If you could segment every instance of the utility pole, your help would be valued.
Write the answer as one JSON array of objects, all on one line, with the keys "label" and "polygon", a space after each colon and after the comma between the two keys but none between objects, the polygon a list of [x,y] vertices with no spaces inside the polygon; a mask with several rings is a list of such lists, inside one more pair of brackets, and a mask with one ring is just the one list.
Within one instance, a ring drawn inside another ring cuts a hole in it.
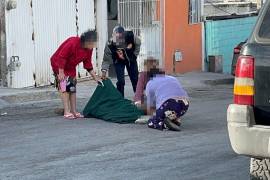
[{"label": "utility pole", "polygon": [[5,0],[0,0],[0,86],[7,86],[7,81],[6,77],[7,73],[6,50],[6,32],[5,25],[6,27],[5,16]]}]

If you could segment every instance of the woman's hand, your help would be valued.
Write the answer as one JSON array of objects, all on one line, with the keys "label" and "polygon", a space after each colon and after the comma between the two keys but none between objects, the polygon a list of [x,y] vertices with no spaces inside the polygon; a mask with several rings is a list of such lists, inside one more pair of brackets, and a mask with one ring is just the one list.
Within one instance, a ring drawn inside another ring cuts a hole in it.
[{"label": "woman's hand", "polygon": [[88,72],[90,73],[90,74],[94,80],[95,81],[97,82],[99,80],[94,71],[95,70],[92,70]]},{"label": "woman's hand", "polygon": [[102,74],[101,79],[103,80],[107,79],[107,75],[106,77],[107,71],[106,70],[102,70]]},{"label": "woman's hand", "polygon": [[133,47],[132,44],[133,43],[131,43],[127,45],[127,49],[131,49]]},{"label": "woman's hand", "polygon": [[97,84],[99,85],[103,85],[102,79],[104,78],[101,78],[101,79],[97,76],[96,76],[95,72],[92,70],[89,72],[92,77]]},{"label": "woman's hand", "polygon": [[141,101],[135,101],[134,104],[138,107],[142,106],[141,105]]},{"label": "woman's hand", "polygon": [[124,55],[123,50],[119,49],[121,50],[118,50],[116,51],[119,59],[121,60],[125,60],[125,59]]}]

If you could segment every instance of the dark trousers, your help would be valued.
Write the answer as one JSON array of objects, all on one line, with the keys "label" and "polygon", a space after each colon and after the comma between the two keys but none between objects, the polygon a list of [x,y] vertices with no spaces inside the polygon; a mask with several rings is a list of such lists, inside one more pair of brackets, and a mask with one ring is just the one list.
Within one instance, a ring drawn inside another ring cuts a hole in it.
[{"label": "dark trousers", "polygon": [[125,61],[126,62],[118,62],[114,64],[115,70],[117,77],[117,84],[116,82],[117,88],[122,95],[124,96],[125,77],[125,66],[127,69],[127,71],[131,81],[134,93],[136,90],[136,88],[138,80],[138,73],[139,75],[137,61],[131,62],[130,63]]},{"label": "dark trousers", "polygon": [[179,118],[185,114],[189,107],[189,106],[188,102],[187,104],[182,100],[168,99],[167,101],[162,104],[160,108],[156,110],[156,115],[152,117],[148,120],[148,127],[157,129],[162,130],[163,130],[164,126],[164,120],[165,118],[169,118],[171,120]]}]

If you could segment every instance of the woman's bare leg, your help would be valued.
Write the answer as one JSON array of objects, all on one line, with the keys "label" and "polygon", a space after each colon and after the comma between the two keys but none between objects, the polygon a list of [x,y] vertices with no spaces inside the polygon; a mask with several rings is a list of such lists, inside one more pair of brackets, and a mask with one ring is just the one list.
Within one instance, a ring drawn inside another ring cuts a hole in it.
[{"label": "woman's bare leg", "polygon": [[63,103],[64,111],[64,115],[68,114],[69,112],[70,114],[70,94],[66,92],[62,93],[61,94],[61,98]]},{"label": "woman's bare leg", "polygon": [[70,93],[70,98],[69,96],[70,100],[70,109],[71,113],[75,114],[76,112],[77,114],[76,105],[76,93]]}]

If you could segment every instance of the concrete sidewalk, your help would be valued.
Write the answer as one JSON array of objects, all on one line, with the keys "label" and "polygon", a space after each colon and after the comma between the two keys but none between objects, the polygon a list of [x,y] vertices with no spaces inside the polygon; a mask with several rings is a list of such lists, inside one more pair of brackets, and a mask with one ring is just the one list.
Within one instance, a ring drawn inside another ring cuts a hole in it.
[{"label": "concrete sidewalk", "polygon": [[[23,88],[19,89],[9,88],[0,88],[0,108],[28,103],[33,103],[43,101],[59,100],[58,92],[52,87],[43,87],[39,88]],[[224,84],[233,84],[233,78],[231,75],[206,72],[189,72],[191,73],[179,74],[173,76],[177,77],[182,84],[185,89],[199,88],[211,85]],[[96,87],[96,83],[92,81],[82,81],[78,83],[77,88],[77,98],[90,98]],[[132,99],[134,93],[133,93],[130,81],[127,76],[126,80],[125,95],[126,98]],[[112,80],[115,84],[116,79],[112,77]]]}]

